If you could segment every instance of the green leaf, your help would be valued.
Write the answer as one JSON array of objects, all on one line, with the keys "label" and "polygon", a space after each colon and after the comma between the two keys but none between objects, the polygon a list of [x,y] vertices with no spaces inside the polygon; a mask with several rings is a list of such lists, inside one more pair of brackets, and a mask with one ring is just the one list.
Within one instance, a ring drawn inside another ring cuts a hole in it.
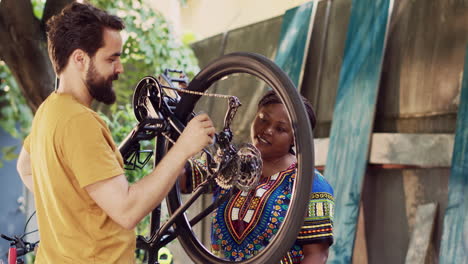
[{"label": "green leaf", "polygon": [[19,88],[10,71],[3,61],[0,61],[0,74],[1,72],[0,81],[0,127],[12,136],[16,138],[24,138],[28,133],[32,118],[32,113],[19,89]]},{"label": "green leaf", "polygon": [[18,146],[7,146],[2,148],[3,158],[4,160],[9,161],[17,159],[18,155],[15,151],[16,151],[17,147]]},{"label": "green leaf", "polygon": [[194,33],[192,32],[188,32],[182,35],[182,42],[184,45],[188,45],[196,41],[196,37]]},{"label": "green leaf", "polygon": [[44,5],[45,7],[45,1],[43,0],[35,0],[31,1],[33,8],[33,12],[35,17],[39,19],[41,19],[43,15]]}]

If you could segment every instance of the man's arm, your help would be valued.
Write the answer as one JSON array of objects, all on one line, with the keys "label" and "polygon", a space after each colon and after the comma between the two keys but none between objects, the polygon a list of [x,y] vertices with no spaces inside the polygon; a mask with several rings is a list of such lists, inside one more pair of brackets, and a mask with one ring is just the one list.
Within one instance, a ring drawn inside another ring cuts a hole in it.
[{"label": "man's arm", "polygon": [[213,141],[212,137],[215,131],[212,123],[206,114],[196,117],[190,122],[176,143],[152,172],[136,183],[130,186],[124,175],[121,175],[86,186],[85,188],[95,202],[115,221],[123,227],[127,229],[133,229],[139,221],[153,210],[165,197],[172,187],[188,159]]},{"label": "man's arm", "polygon": [[304,258],[301,262],[301,264],[323,264],[327,262],[329,251],[329,247],[327,243],[318,243],[314,244],[309,244],[303,245],[303,250]]},{"label": "man's arm", "polygon": [[17,165],[17,170],[20,176],[20,177],[24,184],[28,189],[30,191],[33,193],[33,185],[32,174],[30,156],[28,152],[23,147],[18,158]]}]

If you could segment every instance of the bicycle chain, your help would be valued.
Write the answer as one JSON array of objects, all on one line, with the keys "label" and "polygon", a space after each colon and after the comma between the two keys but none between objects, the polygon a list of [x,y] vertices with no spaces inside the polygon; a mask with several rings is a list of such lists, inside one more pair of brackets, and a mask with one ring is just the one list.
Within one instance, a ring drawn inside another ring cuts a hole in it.
[{"label": "bicycle chain", "polygon": [[[239,157],[235,162],[237,166],[228,166],[232,173],[238,174],[239,173],[244,175],[240,177],[228,177],[227,172],[218,175],[215,180],[220,187],[224,189],[228,189],[235,185],[240,189],[246,191],[250,189],[256,185],[261,174],[261,158],[258,158],[260,154],[255,153],[256,159],[249,158],[255,160],[255,166],[249,178],[246,173],[239,170],[240,162],[246,162],[245,154],[241,153],[238,153]],[[170,87],[161,85],[161,88],[164,88],[184,93],[218,98],[223,98],[228,100],[228,108],[227,113],[231,113],[225,122],[224,129],[230,129],[230,125],[239,106],[241,105],[239,100],[236,96],[210,93],[188,90],[181,88]],[[190,158],[191,161],[199,165],[199,167],[207,173],[207,176],[211,176],[213,173],[196,159]],[[176,142],[166,133],[161,133],[173,146]],[[239,151],[243,150],[245,147],[244,145]],[[257,152],[256,148],[252,146]]]},{"label": "bicycle chain", "polygon": [[[162,88],[173,90],[184,93],[211,97],[228,99],[228,101],[232,98],[237,98],[235,97],[236,96],[211,93],[202,92],[184,89],[185,88],[180,88],[172,87],[161,85],[161,89]],[[168,133],[162,133],[163,136],[170,142],[174,145],[175,141],[170,138],[167,134]],[[203,166],[200,166],[203,170],[209,174],[211,174],[208,169]],[[190,159],[191,161],[196,163],[199,164],[198,160],[191,158]],[[227,105],[230,106],[230,104]]]},{"label": "bicycle chain", "polygon": [[161,85],[162,88],[178,91],[184,93],[192,94],[196,95],[213,97],[222,98],[228,99],[235,96],[212,93],[200,92],[199,91],[187,90],[183,88],[179,88],[166,86]]}]

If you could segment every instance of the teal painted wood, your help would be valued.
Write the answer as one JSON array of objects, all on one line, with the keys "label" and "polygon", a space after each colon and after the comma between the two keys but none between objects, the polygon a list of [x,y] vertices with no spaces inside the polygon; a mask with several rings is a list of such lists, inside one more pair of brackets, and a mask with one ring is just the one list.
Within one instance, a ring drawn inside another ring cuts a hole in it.
[{"label": "teal painted wood", "polygon": [[387,27],[393,4],[393,0],[359,0],[352,3],[350,19],[336,100],[332,122],[330,137],[330,143],[325,170],[325,176],[335,190],[334,244],[330,249],[330,255],[328,263],[351,263],[358,217],[361,190],[368,160],[369,145],[374,118],[386,38]]},{"label": "teal painted wood", "polygon": [[441,264],[450,264],[455,263],[459,264],[468,263],[468,48],[465,60],[464,75],[462,83],[455,135],[455,139],[452,159],[451,172],[448,191],[448,204],[445,212],[439,262]]},{"label": "teal painted wood", "polygon": [[277,53],[274,61],[290,78],[292,80],[296,87],[300,87],[302,81],[303,69],[308,48],[311,29],[311,20],[312,14],[315,4],[311,1],[294,8],[287,10],[284,15],[279,40]]}]

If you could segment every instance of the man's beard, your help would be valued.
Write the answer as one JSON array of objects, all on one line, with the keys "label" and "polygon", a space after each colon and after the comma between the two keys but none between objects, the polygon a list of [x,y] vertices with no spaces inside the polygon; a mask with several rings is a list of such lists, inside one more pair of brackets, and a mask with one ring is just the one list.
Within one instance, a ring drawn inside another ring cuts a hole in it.
[{"label": "man's beard", "polygon": [[89,69],[86,76],[86,84],[89,92],[92,97],[96,100],[100,102],[104,103],[108,105],[115,103],[116,99],[116,94],[112,87],[112,82],[118,79],[118,74],[111,75],[106,79],[98,73],[96,69],[92,60],[91,60],[90,64]]}]

